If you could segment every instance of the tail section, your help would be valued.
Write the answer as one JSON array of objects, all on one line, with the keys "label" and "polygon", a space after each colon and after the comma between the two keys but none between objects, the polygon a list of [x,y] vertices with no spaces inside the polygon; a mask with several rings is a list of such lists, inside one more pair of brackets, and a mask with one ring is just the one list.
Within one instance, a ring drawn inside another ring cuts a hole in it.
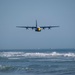
[{"label": "tail section", "polygon": [[36,21],[36,28],[37,26],[37,19]]}]

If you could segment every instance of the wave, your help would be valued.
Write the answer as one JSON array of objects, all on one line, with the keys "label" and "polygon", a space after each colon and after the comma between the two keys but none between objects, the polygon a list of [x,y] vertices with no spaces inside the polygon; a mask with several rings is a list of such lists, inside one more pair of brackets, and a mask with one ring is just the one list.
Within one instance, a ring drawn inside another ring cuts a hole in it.
[{"label": "wave", "polygon": [[[22,75],[23,74],[29,73],[27,75],[31,74],[29,75],[31,75],[32,72],[34,75],[37,74],[41,74],[39,73],[43,74],[41,73],[45,74],[44,73],[49,75],[49,74],[53,73],[52,74],[54,73],[54,75],[57,73],[61,74],[62,72],[62,74],[66,73],[71,74],[71,73],[75,73],[75,69],[69,68],[66,69],[64,65],[64,69],[59,67],[61,66],[59,65],[43,65],[33,64],[35,65],[23,66],[25,67],[19,66],[12,66],[8,65],[10,66],[6,65],[0,65],[0,72],[3,73],[7,73],[9,74],[7,75],[11,75],[8,73],[13,73],[13,74],[16,73],[17,75],[20,74]],[[60,69],[59,70],[59,68],[60,68]]]},{"label": "wave", "polygon": [[17,72],[22,71],[25,70],[23,71],[28,70],[30,69],[26,67],[16,66],[12,66],[4,65],[0,65],[0,72],[5,72],[3,73],[8,72],[12,72],[19,71]]},{"label": "wave", "polygon": [[[66,53],[60,53],[56,52],[46,53],[34,52],[36,53],[31,53],[19,52],[0,52],[0,58],[3,57],[10,58],[15,59],[19,59],[16,57],[24,57],[33,58],[37,57],[40,58],[41,57],[45,58],[48,57],[46,58],[53,57],[75,57],[75,53],[70,53],[72,52]],[[14,58],[14,57],[15,57],[16,58]]]},{"label": "wave", "polygon": [[0,72],[8,72],[6,71],[10,72],[8,71],[14,71],[16,68],[12,66],[6,66],[0,65]]},{"label": "wave", "polygon": [[[32,65],[21,67],[23,66],[12,66],[8,65],[10,66],[6,65],[0,65],[0,72],[4,72],[2,73],[9,72],[24,72],[22,71],[30,73],[28,72],[37,72],[37,70],[40,71],[41,66],[43,70],[44,68],[44,66],[38,65]],[[47,67],[48,67],[48,66],[47,65]],[[35,70],[35,68],[36,68],[36,69]]]}]

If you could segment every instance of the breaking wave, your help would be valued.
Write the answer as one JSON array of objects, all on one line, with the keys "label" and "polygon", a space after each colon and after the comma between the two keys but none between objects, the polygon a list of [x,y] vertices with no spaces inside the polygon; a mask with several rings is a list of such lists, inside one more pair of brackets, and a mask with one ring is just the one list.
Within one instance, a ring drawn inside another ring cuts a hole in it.
[{"label": "breaking wave", "polygon": [[[9,58],[10,57],[14,57],[11,59],[20,59],[16,57],[22,57],[33,58],[37,57],[35,58],[42,58],[40,57],[44,58],[55,57],[75,57],[75,53],[69,53],[71,52],[67,53],[60,53],[56,52],[46,53],[34,52],[36,53],[31,53],[19,52],[0,52],[0,58],[3,57]],[[17,58],[14,58],[15,57]]]}]

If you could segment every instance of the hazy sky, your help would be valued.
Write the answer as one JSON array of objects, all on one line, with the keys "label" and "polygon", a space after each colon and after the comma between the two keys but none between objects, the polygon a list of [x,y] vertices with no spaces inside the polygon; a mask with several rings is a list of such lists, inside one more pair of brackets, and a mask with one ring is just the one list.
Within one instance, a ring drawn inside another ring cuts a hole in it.
[{"label": "hazy sky", "polygon": [[[34,48],[75,48],[75,0],[0,0],[0,49],[24,49],[29,48],[27,49]],[[50,30],[48,29],[43,30],[40,32],[35,32],[35,30],[31,30],[31,29],[28,30],[20,28],[16,28],[17,25],[34,26],[35,26],[35,21],[37,18],[38,24],[39,26],[52,25],[57,25],[61,26],[58,28],[54,28]]]}]

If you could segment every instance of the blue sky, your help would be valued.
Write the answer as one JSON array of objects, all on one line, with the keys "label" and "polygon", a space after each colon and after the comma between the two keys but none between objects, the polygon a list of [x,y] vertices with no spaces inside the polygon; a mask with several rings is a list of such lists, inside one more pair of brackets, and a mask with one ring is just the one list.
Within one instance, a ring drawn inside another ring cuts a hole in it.
[{"label": "blue sky", "polygon": [[[25,49],[29,48],[27,49],[34,48],[75,48],[75,0],[0,0],[0,49]],[[46,29],[41,31],[40,33],[30,29],[28,30],[16,28],[17,25],[34,26],[35,26],[35,20],[37,19],[39,27],[40,26],[54,25],[58,25],[61,27],[57,28],[54,28],[50,30]]]}]

